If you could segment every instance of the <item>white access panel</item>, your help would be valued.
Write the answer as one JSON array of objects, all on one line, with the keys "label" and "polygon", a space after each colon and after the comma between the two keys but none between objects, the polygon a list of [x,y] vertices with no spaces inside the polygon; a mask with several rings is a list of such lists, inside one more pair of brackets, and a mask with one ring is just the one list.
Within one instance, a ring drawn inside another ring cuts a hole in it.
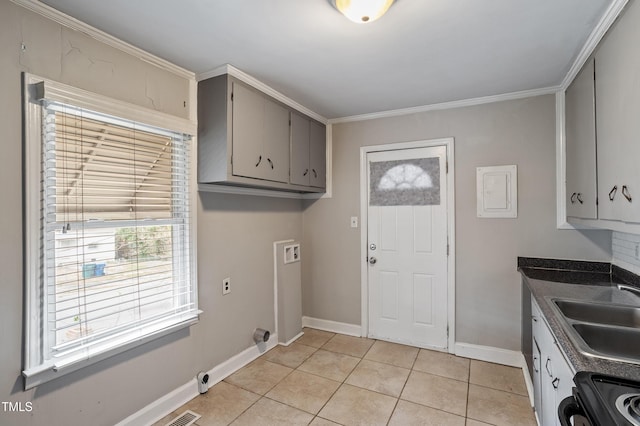
[{"label": "white access panel", "polygon": [[477,167],[477,217],[482,218],[517,218],[517,165],[510,165],[507,166]]},{"label": "white access panel", "polygon": [[288,343],[302,332],[302,301],[301,278],[301,255],[299,242],[289,242],[285,243],[276,243],[275,248],[276,252],[275,267],[277,312],[277,331],[279,343]]}]

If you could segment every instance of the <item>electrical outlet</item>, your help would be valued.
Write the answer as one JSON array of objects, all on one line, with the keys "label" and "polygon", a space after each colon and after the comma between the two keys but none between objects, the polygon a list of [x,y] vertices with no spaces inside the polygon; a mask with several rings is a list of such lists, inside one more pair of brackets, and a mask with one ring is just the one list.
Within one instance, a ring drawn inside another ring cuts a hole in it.
[{"label": "electrical outlet", "polygon": [[351,228],[357,228],[358,226],[358,217],[356,216],[352,217],[351,216],[350,224]]},{"label": "electrical outlet", "polygon": [[223,295],[229,294],[231,291],[230,284],[231,286],[231,281],[230,277],[226,277],[228,278],[223,279],[222,284],[222,291]]}]

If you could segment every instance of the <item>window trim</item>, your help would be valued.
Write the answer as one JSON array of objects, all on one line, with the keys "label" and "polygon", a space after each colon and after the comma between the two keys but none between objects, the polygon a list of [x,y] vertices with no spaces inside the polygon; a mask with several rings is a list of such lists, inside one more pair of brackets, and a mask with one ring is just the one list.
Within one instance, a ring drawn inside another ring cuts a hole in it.
[{"label": "window trim", "polygon": [[[193,121],[109,98],[23,72],[24,140],[23,206],[24,216],[23,228],[24,236],[24,348],[23,375],[25,379],[25,390],[29,389],[158,338],[190,326],[198,321],[198,307],[196,218],[197,198],[197,153],[196,144],[197,124]],[[192,135],[190,155],[189,198],[191,205],[190,230],[187,238],[191,246],[189,265],[191,270],[191,282],[196,303],[195,314],[185,316],[181,322],[163,321],[153,327],[140,327],[138,331],[145,328],[146,334],[133,337],[135,329],[122,341],[113,340],[111,344],[96,348],[83,356],[40,362],[40,354],[44,339],[40,337],[40,321],[42,313],[37,307],[41,294],[41,281],[40,248],[42,239],[40,211],[41,195],[42,112],[40,99],[46,98],[109,115],[126,118],[153,126]]]}]

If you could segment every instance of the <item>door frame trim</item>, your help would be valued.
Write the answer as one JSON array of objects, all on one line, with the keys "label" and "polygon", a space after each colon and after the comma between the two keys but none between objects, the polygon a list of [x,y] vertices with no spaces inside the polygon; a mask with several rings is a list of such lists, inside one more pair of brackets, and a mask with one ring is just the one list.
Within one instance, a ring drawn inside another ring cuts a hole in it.
[{"label": "door frame trim", "polygon": [[449,255],[447,261],[447,311],[448,331],[447,352],[454,353],[455,349],[455,227],[455,198],[454,137],[394,143],[370,146],[364,146],[360,148],[360,214],[361,222],[360,226],[361,246],[360,250],[361,274],[361,333],[363,337],[368,337],[369,331],[368,280],[367,245],[368,218],[367,193],[367,157],[368,153],[443,146],[446,148],[446,160],[448,164],[448,172],[446,176],[447,186],[447,232],[449,248]]}]

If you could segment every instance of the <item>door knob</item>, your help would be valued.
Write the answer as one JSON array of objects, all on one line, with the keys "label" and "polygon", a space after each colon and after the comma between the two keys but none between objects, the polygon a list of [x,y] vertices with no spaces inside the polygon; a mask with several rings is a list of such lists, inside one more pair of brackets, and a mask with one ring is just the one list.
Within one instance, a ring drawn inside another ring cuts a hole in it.
[{"label": "door knob", "polygon": [[374,265],[377,261],[378,260],[374,257],[370,257],[369,259],[369,263],[372,265]]}]

